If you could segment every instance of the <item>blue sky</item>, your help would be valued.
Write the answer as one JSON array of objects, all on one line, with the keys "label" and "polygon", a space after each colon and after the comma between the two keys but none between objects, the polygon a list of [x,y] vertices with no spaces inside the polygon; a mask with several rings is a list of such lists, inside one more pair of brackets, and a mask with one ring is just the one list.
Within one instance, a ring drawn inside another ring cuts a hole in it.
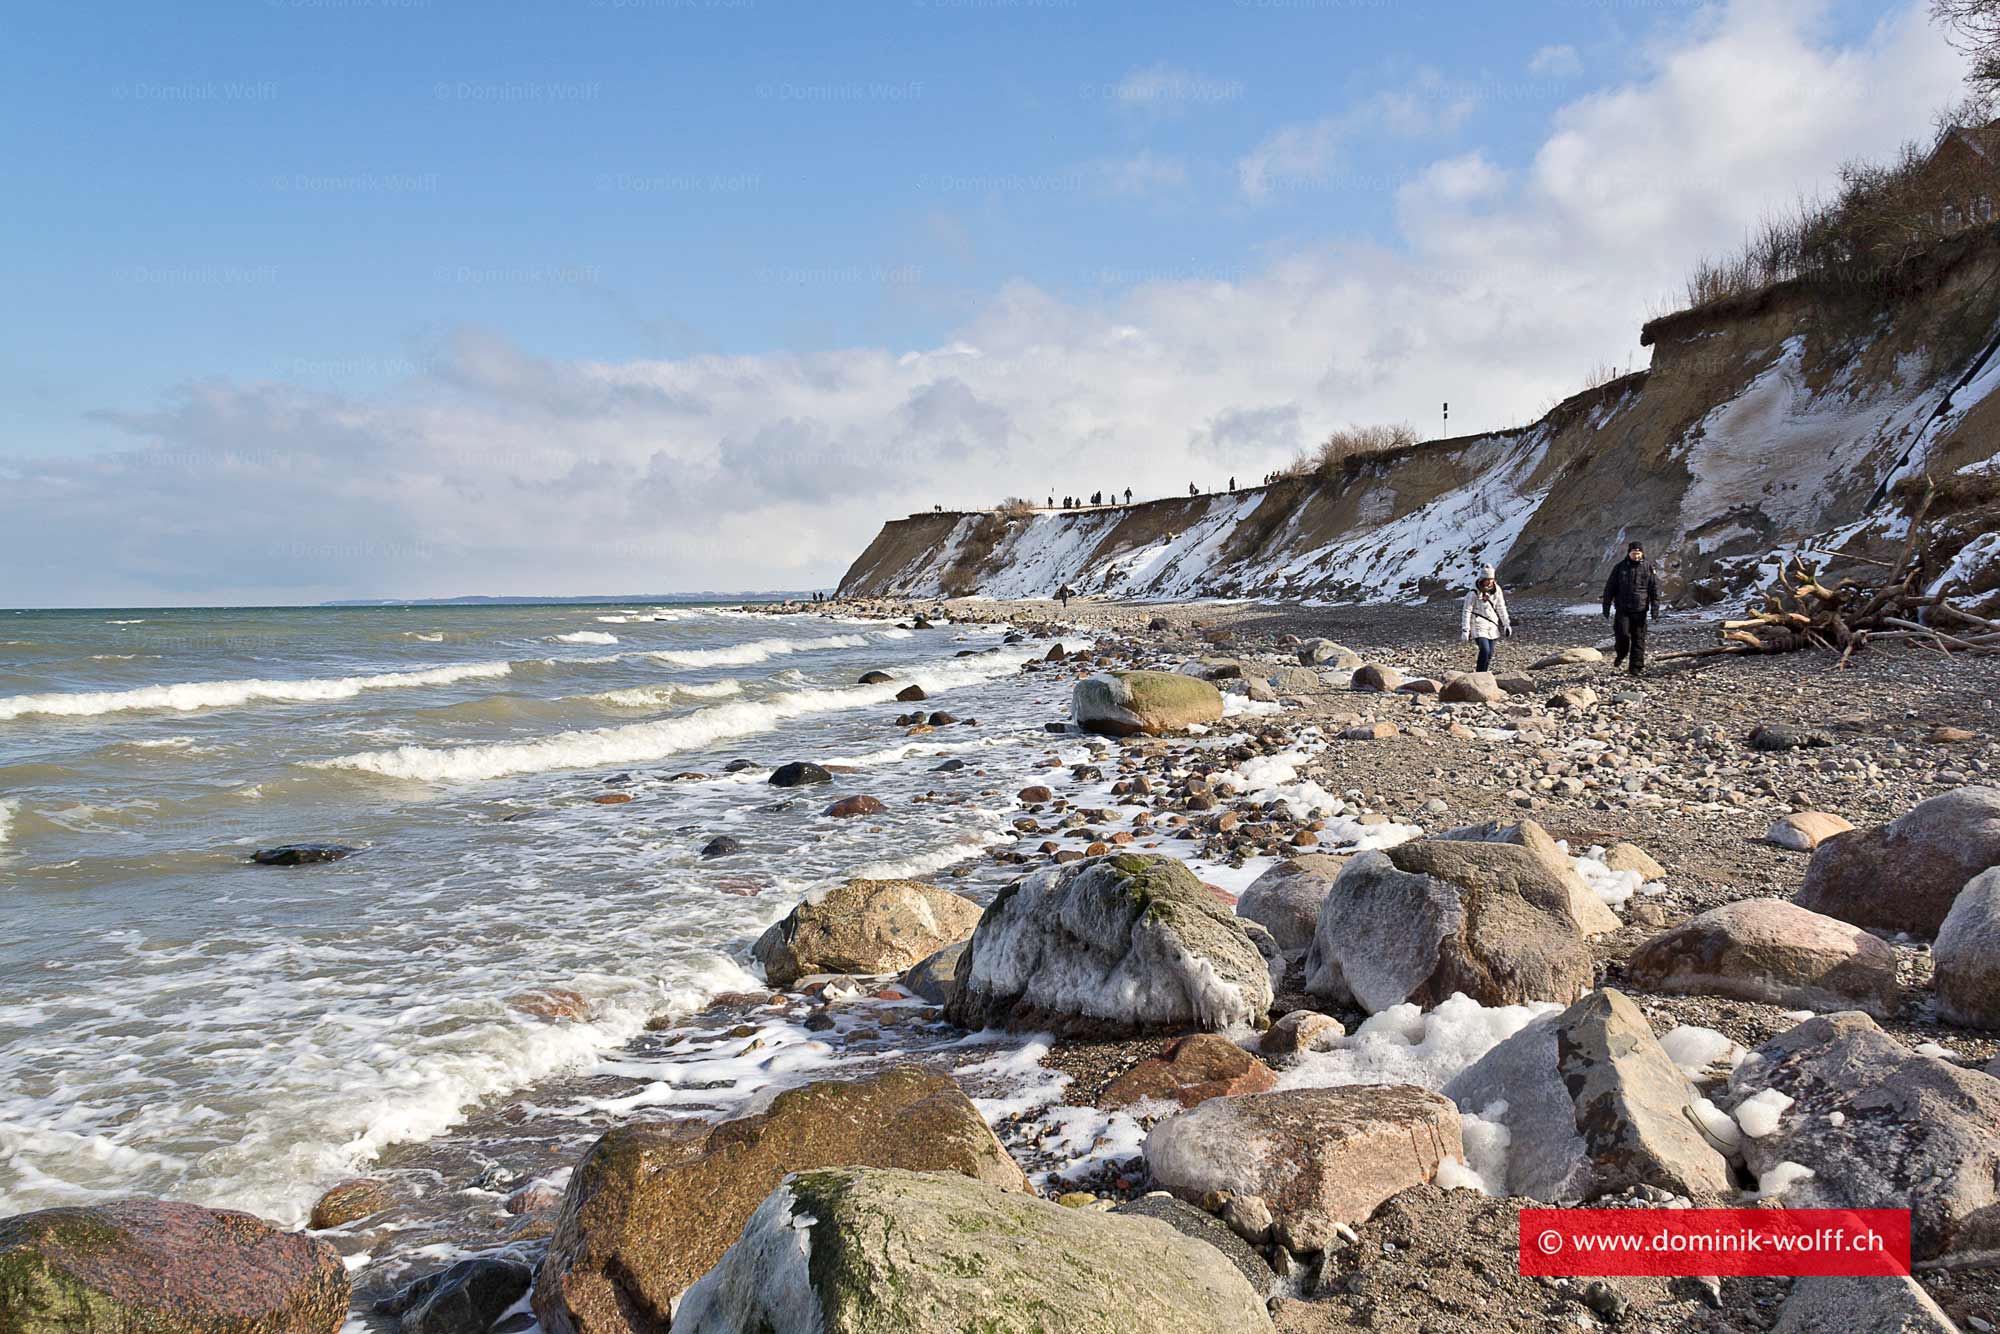
[{"label": "blue sky", "polygon": [[[1728,245],[1763,208],[1822,183],[1842,157],[1889,147],[1951,95],[1956,63],[1915,5],[1803,0],[1457,3],[1284,0],[1142,6],[1107,3],[451,3],[247,2],[14,7],[0,43],[0,293],[0,471],[69,521],[31,524],[44,546],[12,552],[21,601],[244,600],[473,591],[579,592],[603,567],[584,539],[495,543],[492,530],[535,522],[506,496],[567,486],[588,532],[624,531],[618,588],[826,583],[884,515],[965,488],[1061,489],[1058,461],[1099,455],[1161,490],[1195,463],[1255,473],[1338,420],[1426,416],[1456,392],[1455,425],[1489,429],[1525,419],[1594,363],[1637,357],[1636,325],[1698,253]],[[253,505],[305,477],[323,489],[326,527],[291,560],[233,541],[200,504]],[[1281,369],[1258,328],[1305,328],[1334,342]],[[1111,346],[1173,349],[1107,360],[1094,404],[1059,374]],[[172,523],[120,519],[148,495],[188,507]],[[754,536],[776,523],[799,547],[774,556]]]}]

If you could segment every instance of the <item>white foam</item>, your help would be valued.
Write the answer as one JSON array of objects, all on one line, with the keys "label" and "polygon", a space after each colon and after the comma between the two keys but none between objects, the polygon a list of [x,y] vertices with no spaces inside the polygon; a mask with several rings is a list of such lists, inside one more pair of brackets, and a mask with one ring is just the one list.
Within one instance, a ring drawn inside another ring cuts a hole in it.
[{"label": "white foam", "polygon": [[811,640],[772,638],[712,649],[674,650],[654,650],[645,655],[670,665],[693,667],[753,665],[775,657],[807,652],[866,646],[869,641],[864,635],[840,635]]},{"label": "white foam", "polygon": [[611,645],[620,642],[616,636],[605,632],[584,630],[566,633],[552,637],[552,642],[598,645]]},{"label": "white foam", "polygon": [[1779,1090],[1765,1089],[1741,1101],[1735,1109],[1735,1118],[1743,1133],[1754,1138],[1765,1138],[1775,1132],[1785,1111],[1793,1105],[1793,1099]]},{"label": "white foam", "polygon": [[1690,1025],[1680,1025],[1661,1037],[1660,1044],[1677,1066],[1692,1079],[1699,1079],[1713,1067],[1733,1068],[1745,1059],[1745,1050],[1730,1038],[1714,1029]]},{"label": "white foam", "polygon": [[0,798],[0,846],[4,846],[7,841],[18,806],[18,799]]},{"label": "white foam", "polygon": [[585,697],[592,701],[617,707],[645,709],[666,707],[678,699],[712,700],[732,697],[743,693],[743,684],[732,678],[709,683],[681,684],[667,683],[627,688],[602,692]]},{"label": "white foam", "polygon": [[1412,1001],[1398,1004],[1369,1017],[1351,1034],[1332,1041],[1326,1050],[1303,1053],[1295,1065],[1278,1076],[1280,1089],[1356,1085],[1411,1084],[1438,1091],[1498,1044],[1541,1015],[1559,1011],[1563,1007],[1544,1003],[1487,1008],[1458,992],[1427,1013]]},{"label": "white foam", "polygon": [[166,684],[113,692],[76,692],[0,697],[0,721],[30,716],[93,716],[126,711],[155,710],[187,711],[262,702],[317,702],[351,698],[365,691],[443,685],[465,680],[499,678],[513,670],[508,662],[484,662],[351,677],[287,680],[250,679]]}]

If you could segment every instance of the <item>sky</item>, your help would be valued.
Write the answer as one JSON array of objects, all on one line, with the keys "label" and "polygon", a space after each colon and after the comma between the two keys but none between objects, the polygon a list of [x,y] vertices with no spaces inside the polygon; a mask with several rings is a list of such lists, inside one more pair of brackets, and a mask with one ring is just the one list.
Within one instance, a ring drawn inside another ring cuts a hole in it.
[{"label": "sky", "polygon": [[338,598],[829,587],[889,516],[1112,488],[1149,496],[1261,476],[1339,425],[1406,420],[1427,436],[1503,428],[1528,422],[1603,367],[1643,367],[1639,324],[1669,308],[1695,260],[1731,249],[1761,216],[1832,183],[1840,163],[1923,136],[1964,72],[1921,0],[1217,0],[1139,5],[1100,0],[484,0],[118,0],[11,8],[0,31],[0,606],[286,604]]}]

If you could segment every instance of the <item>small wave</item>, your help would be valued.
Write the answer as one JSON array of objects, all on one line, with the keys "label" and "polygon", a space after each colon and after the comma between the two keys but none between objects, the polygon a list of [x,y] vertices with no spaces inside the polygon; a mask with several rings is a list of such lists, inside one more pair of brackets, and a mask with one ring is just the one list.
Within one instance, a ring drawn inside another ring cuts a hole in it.
[{"label": "small wave", "polygon": [[312,702],[345,699],[370,690],[441,685],[472,679],[489,679],[509,675],[511,663],[486,662],[351,677],[280,680],[251,679],[179,683],[108,692],[74,692],[0,697],[0,721],[30,716],[87,717],[126,711],[157,710],[185,711],[233,706],[254,702]]},{"label": "small wave", "polygon": [[622,708],[655,708],[668,706],[677,699],[722,699],[741,694],[744,687],[734,678],[708,683],[686,684],[658,684],[607,691],[584,697],[590,701]]},{"label": "small wave", "polygon": [[403,636],[415,639],[424,642],[442,642],[445,635],[441,632],[430,633],[411,631],[401,632]]},{"label": "small wave", "polygon": [[[763,699],[718,705],[689,714],[642,723],[560,733],[532,741],[441,747],[411,745],[310,762],[315,767],[354,769],[400,779],[435,782],[488,780],[516,774],[644,763],[725,740],[769,731],[785,719],[890,701],[903,686],[901,681],[882,685],[800,690]],[[949,662],[910,672],[907,679],[934,693],[1013,671],[1028,655],[1017,652]]]},{"label": "small wave", "polygon": [[13,826],[17,803],[15,799],[0,798],[0,847],[5,845]]},{"label": "small wave", "polygon": [[715,649],[650,651],[646,656],[673,665],[690,667],[750,665],[797,653],[866,646],[868,639],[860,635],[841,635],[812,640],[771,638]]},{"label": "small wave", "polygon": [[566,633],[552,637],[552,642],[598,645],[610,645],[620,642],[616,636],[605,632],[585,630]]},{"label": "small wave", "polygon": [[144,623],[144,619],[129,619],[127,620],[108,620],[104,623],[112,625],[135,625]]}]

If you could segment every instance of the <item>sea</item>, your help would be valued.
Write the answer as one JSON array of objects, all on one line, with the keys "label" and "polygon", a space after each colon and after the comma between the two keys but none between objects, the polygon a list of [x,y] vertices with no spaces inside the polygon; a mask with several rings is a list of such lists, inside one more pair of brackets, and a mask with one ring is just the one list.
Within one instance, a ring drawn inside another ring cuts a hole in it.
[{"label": "sea", "polygon": [[[966,875],[989,893],[1002,872],[981,854],[1015,837],[1006,825],[1019,784],[1065,760],[1042,727],[1063,715],[1068,679],[1020,671],[1049,641],[990,624],[907,624],[745,607],[629,604],[0,612],[0,1215],[139,1194],[244,1210],[296,1227],[325,1187],[509,1115],[551,1090],[616,1073],[648,1032],[724,993],[759,987],[748,950],[760,932],[811,891],[850,876]],[[289,867],[254,864],[256,850],[301,842],[355,848],[339,861]],[[834,784],[784,791],[767,782],[774,767],[795,759],[834,768]],[[861,792],[887,807],[871,819],[829,819],[826,804]],[[896,717],[921,706],[961,721],[914,737]],[[660,1095],[591,1103],[600,1122]],[[703,848],[726,833],[742,851],[704,859]],[[911,683],[931,697],[920,706],[894,700]]]}]

